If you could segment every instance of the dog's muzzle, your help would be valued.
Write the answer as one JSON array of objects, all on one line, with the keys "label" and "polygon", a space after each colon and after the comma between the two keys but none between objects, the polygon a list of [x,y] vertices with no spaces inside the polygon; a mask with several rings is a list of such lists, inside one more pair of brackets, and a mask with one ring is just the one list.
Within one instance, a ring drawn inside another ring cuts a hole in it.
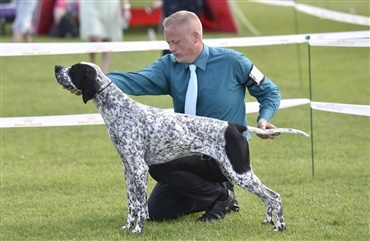
[{"label": "dog's muzzle", "polygon": [[71,81],[68,75],[68,72],[65,70],[69,69],[65,67],[60,65],[55,65],[55,66],[54,70],[56,79],[58,83],[64,87],[65,89],[70,90],[74,89],[76,88]]},{"label": "dog's muzzle", "polygon": [[63,66],[57,65],[55,65],[55,70],[54,68],[55,73],[59,73],[63,68]]}]

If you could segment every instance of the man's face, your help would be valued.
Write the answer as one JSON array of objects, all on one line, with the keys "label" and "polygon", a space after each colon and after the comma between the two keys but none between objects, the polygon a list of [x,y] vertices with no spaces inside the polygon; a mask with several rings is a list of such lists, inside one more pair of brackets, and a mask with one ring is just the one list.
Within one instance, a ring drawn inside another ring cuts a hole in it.
[{"label": "man's face", "polygon": [[181,25],[173,24],[168,27],[164,29],[164,34],[165,40],[169,45],[169,50],[174,56],[178,62],[183,63],[193,63],[198,55],[195,51],[195,47],[196,41],[195,32],[191,32],[185,25]]}]

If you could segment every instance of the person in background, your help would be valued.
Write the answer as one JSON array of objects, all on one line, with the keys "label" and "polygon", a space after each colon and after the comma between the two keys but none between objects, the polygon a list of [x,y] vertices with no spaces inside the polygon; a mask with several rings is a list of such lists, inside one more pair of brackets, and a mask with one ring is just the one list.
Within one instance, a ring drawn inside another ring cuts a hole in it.
[{"label": "person in background", "polygon": [[[119,0],[113,0],[111,1],[80,1],[79,13],[80,35],[81,39],[91,42],[96,42],[121,41],[123,37],[123,21],[122,16],[131,17],[131,7],[128,0],[121,1]],[[109,70],[112,53],[110,52],[102,52],[102,58],[103,62],[102,67],[102,71],[106,74]],[[96,63],[96,53],[90,53],[89,55],[91,63]]]},{"label": "person in background", "polygon": [[[162,10],[162,17],[163,19],[178,11],[183,10],[185,10],[190,11],[194,13],[199,17],[201,16],[204,4],[204,0],[189,0],[185,1],[181,0],[156,0],[149,6],[145,8],[146,12],[150,14],[152,12],[156,9],[161,8]],[[163,50],[163,55],[168,54],[171,52],[168,50]]]},{"label": "person in background", "polygon": [[35,30],[33,24],[33,19],[38,6],[39,0],[27,1],[16,0],[16,14],[15,19],[12,25],[13,36],[12,38],[13,42],[22,42],[24,41],[29,42],[33,42],[33,35],[35,34]]},{"label": "person in background", "polygon": [[79,36],[78,12],[79,6],[79,0],[56,0],[54,4],[53,14],[54,20],[53,28],[50,33],[52,36],[61,37],[75,37]]}]

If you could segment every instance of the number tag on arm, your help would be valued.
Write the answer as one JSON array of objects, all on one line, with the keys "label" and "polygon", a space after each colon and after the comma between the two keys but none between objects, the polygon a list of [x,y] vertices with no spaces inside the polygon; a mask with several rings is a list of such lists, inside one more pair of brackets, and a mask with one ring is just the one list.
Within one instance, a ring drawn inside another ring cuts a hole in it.
[{"label": "number tag on arm", "polygon": [[265,76],[260,72],[256,66],[253,66],[251,71],[249,75],[250,79],[252,79],[257,86],[261,85],[263,81],[265,78]]}]

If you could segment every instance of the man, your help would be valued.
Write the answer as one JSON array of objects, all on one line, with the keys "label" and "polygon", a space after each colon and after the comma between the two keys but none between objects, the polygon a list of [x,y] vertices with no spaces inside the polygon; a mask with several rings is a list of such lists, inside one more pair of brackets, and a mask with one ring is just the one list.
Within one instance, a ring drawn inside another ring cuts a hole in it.
[{"label": "man", "polygon": [[[185,1],[181,0],[155,0],[150,6],[146,8],[147,13],[151,13],[154,9],[161,8],[162,10],[162,15],[163,19],[178,11],[183,10],[185,10],[193,12],[199,17],[200,17],[203,9],[204,4],[204,0],[189,0]],[[164,51],[163,49],[163,55],[171,53],[169,50],[165,49]],[[159,32],[162,32],[162,28],[161,31]]]},{"label": "man", "polygon": [[[189,64],[195,64],[198,83],[196,110],[196,115],[209,117],[223,120],[238,124],[247,125],[244,99],[246,90],[260,102],[260,108],[258,120],[258,127],[262,129],[277,128],[268,122],[273,116],[280,104],[280,92],[276,85],[256,68],[249,59],[237,51],[221,48],[215,48],[204,45],[202,41],[202,25],[196,14],[186,11],[179,11],[164,19],[163,23],[165,40],[169,45],[170,54],[161,57],[148,67],[137,72],[126,72],[116,71],[106,74],[124,93],[135,95],[169,95],[173,98],[174,112],[184,113],[186,96],[189,77]],[[198,220],[205,222],[221,219],[231,210],[237,211],[239,207],[233,191],[233,186],[228,181],[213,158],[196,155],[178,159],[164,164],[149,166],[149,173],[157,182],[148,200],[149,215],[151,220],[173,219],[180,216],[201,211],[206,211]],[[245,136],[249,141],[250,135],[245,132]],[[265,139],[275,136],[260,136]]]}]

